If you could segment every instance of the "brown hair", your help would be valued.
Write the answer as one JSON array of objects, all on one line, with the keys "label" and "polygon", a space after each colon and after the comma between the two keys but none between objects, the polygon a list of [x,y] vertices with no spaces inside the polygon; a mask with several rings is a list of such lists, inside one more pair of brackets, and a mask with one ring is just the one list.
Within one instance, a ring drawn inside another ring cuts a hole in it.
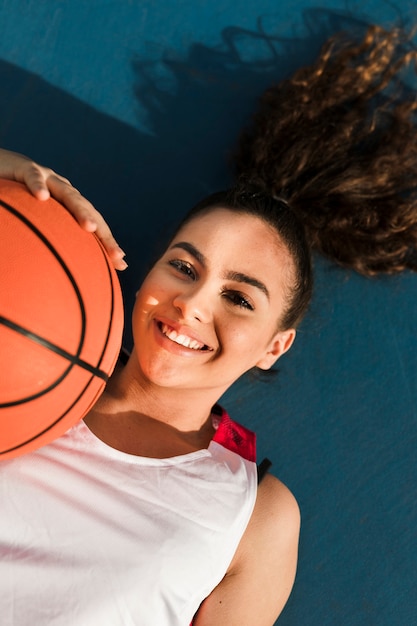
[{"label": "brown hair", "polygon": [[237,176],[249,179],[272,195],[283,197],[303,221],[311,247],[341,264],[367,276],[381,272],[394,273],[407,269],[417,270],[417,136],[415,125],[416,97],[403,81],[402,74],[408,68],[416,69],[417,52],[412,48],[411,38],[399,29],[386,30],[372,25],[361,42],[342,35],[331,38],[324,46],[316,62],[295,72],[292,77],[272,86],[263,93],[250,125],[241,133],[234,160]]}]

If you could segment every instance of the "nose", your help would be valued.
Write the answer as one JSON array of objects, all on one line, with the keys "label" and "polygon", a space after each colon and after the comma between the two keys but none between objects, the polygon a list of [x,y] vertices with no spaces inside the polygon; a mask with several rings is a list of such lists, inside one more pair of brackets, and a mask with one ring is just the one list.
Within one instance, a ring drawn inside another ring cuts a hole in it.
[{"label": "nose", "polygon": [[176,309],[181,312],[182,317],[184,321],[191,320],[197,320],[203,323],[207,323],[211,320],[212,316],[210,304],[211,300],[207,289],[195,285],[194,287],[177,294],[174,298],[173,303]]}]

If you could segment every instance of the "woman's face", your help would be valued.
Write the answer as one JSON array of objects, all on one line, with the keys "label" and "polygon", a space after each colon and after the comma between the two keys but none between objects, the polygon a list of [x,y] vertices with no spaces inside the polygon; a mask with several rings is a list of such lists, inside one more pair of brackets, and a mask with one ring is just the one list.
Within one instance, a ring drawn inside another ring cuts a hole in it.
[{"label": "woman's face", "polygon": [[295,335],[295,330],[276,331],[286,305],[286,297],[293,273],[293,263],[288,251],[273,228],[255,216],[234,213],[228,209],[216,208],[207,214],[195,218],[180,230],[166,251],[150,271],[138,292],[133,314],[133,334],[136,352],[142,374],[148,380],[159,385],[184,389],[218,389],[219,397],[241,374],[255,366],[266,370],[290,347]]}]

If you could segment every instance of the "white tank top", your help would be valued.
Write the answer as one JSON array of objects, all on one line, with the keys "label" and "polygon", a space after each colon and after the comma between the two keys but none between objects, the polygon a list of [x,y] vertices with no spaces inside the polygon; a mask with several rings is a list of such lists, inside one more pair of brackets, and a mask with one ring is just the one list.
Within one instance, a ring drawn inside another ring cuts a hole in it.
[{"label": "white tank top", "polygon": [[216,433],[208,448],[190,454],[164,459],[140,457],[120,452],[104,444],[81,422],[59,439],[35,452],[7,461],[0,461],[0,626],[188,626],[202,601],[222,579],[226,572],[253,510],[257,489],[254,433],[231,421],[224,411],[220,417],[213,416]]}]

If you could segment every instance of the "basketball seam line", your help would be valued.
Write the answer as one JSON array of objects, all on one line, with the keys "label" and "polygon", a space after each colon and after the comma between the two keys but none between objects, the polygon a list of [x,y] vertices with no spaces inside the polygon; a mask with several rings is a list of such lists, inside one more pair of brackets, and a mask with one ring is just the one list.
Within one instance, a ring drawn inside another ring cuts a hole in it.
[{"label": "basketball seam line", "polygon": [[5,200],[0,200],[0,205],[22,222],[38,237],[53,255],[60,265],[67,277],[74,290],[80,309],[82,321],[81,334],[79,344],[77,350],[77,354],[80,354],[85,341],[86,319],[86,314],[82,297],[77,284],[65,261],[44,234],[40,231],[38,227],[34,224],[24,215],[20,211],[4,201]]},{"label": "basketball seam line", "polygon": [[105,372],[77,356],[73,355],[57,345],[35,333],[26,329],[22,326],[0,315],[0,323],[20,334],[25,336],[29,339],[50,350],[61,356],[74,365],[77,365],[107,382],[109,377]]}]

